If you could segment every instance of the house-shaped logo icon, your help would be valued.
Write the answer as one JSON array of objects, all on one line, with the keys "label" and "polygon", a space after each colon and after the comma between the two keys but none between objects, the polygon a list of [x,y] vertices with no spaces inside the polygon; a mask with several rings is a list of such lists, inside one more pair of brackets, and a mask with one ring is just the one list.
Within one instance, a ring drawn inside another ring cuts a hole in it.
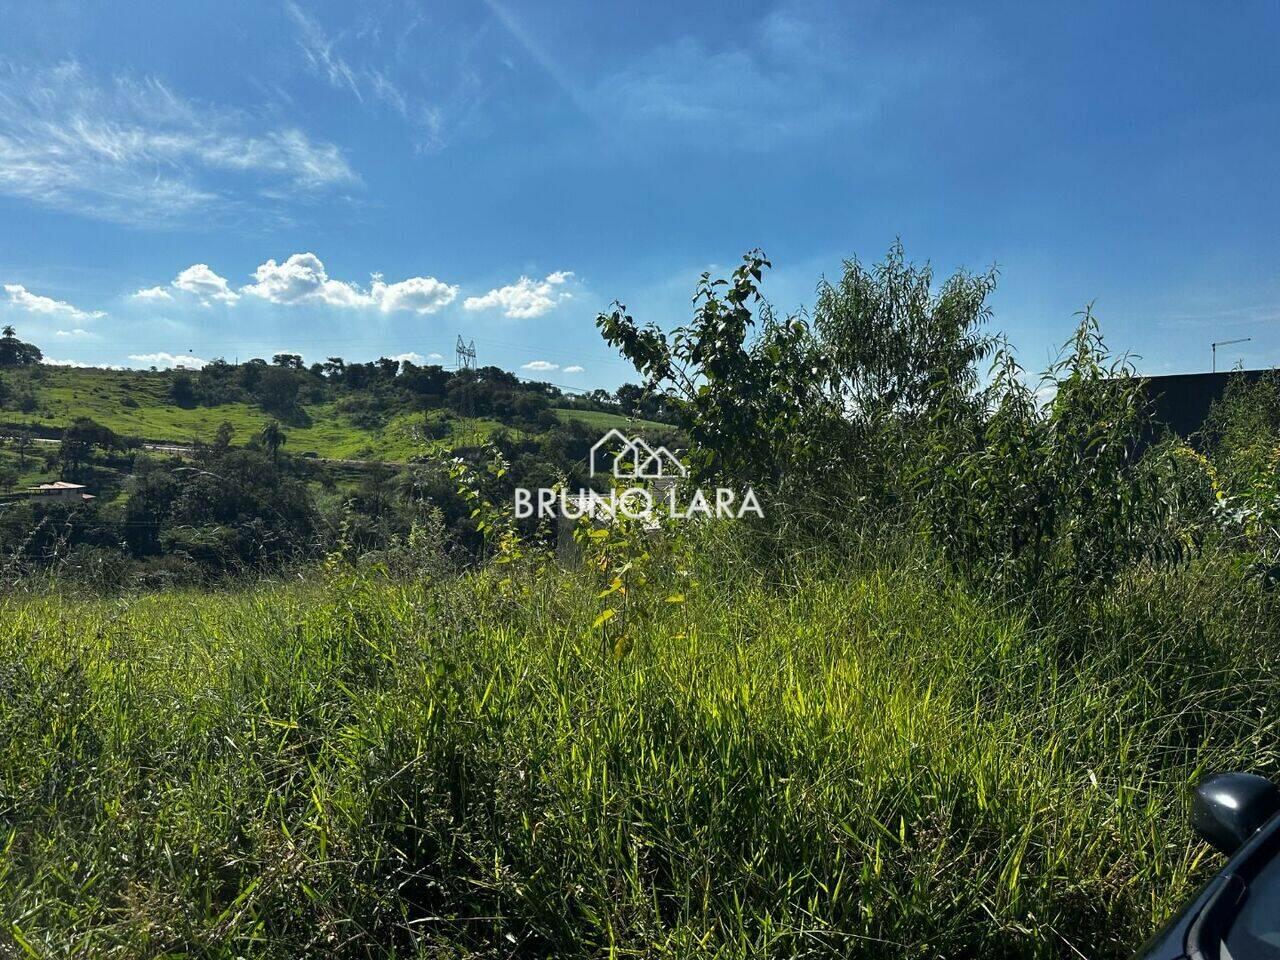
[{"label": "house-shaped logo icon", "polygon": [[589,467],[592,477],[608,472],[618,479],[654,479],[683,477],[687,475],[687,469],[676,456],[663,446],[652,447],[641,438],[630,438],[615,428],[610,430],[591,448]]}]

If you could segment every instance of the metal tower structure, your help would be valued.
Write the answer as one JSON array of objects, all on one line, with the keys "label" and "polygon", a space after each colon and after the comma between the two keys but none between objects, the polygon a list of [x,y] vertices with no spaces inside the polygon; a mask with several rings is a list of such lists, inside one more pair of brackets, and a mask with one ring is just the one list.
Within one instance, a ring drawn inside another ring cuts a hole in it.
[{"label": "metal tower structure", "polygon": [[457,339],[456,348],[456,368],[459,370],[475,368],[477,356],[474,339],[466,344],[460,334]]},{"label": "metal tower structure", "polygon": [[1216,352],[1218,346],[1222,346],[1247,342],[1251,341],[1253,337],[1242,338],[1224,341],[1219,341],[1211,343],[1212,357],[1212,372],[1216,373]]}]

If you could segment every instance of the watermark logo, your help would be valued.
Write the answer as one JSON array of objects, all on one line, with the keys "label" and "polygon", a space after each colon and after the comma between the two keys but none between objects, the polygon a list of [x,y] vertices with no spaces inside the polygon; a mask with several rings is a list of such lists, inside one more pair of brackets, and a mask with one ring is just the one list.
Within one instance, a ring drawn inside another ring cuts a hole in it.
[{"label": "watermark logo", "polygon": [[701,517],[736,518],[751,516],[763,518],[763,511],[755,492],[749,487],[742,491],[728,487],[687,489],[688,469],[677,454],[663,446],[653,446],[640,437],[631,437],[614,427],[590,448],[588,466],[591,477],[611,477],[617,482],[608,493],[587,489],[574,491],[546,488],[515,488],[514,515],[519,519],[534,517],[541,519],[576,519],[585,516],[606,521],[620,515],[656,525],[663,517],[686,520]]},{"label": "watermark logo", "polygon": [[676,455],[663,446],[652,447],[640,437],[630,438],[615,428],[608,431],[590,450],[589,470],[592,477],[610,472],[615,479],[648,479],[683,478],[687,476],[687,468]]}]

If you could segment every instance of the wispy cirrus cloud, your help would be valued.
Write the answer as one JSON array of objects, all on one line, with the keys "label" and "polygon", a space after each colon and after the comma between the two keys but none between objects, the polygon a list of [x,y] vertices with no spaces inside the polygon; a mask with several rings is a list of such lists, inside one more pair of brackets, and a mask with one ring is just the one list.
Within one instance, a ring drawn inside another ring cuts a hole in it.
[{"label": "wispy cirrus cloud", "polygon": [[50,318],[83,321],[98,319],[107,315],[101,311],[88,311],[82,310],[65,301],[33,293],[20,284],[4,284],[4,290],[8,295],[10,304],[31,314],[42,315]]},{"label": "wispy cirrus cloud", "polygon": [[[960,84],[943,68],[949,51],[959,46],[975,52],[964,83],[979,81],[997,69],[990,57],[976,55],[989,47],[975,25],[959,9],[912,25],[911,29],[878,33],[861,19],[841,16],[837,10],[784,0],[763,17],[747,24],[734,43],[709,43],[703,35],[685,34],[653,47],[599,78],[582,96],[593,116],[608,118],[610,129],[626,131],[625,146],[634,151],[637,140],[653,139],[669,148],[673,140],[721,150],[727,142],[739,149],[763,151],[804,138],[865,126],[895,107],[926,94],[950,95]],[[876,45],[866,40],[876,34]]]},{"label": "wispy cirrus cloud", "polygon": [[242,113],[183,98],[158,79],[116,76],[101,82],[72,61],[46,70],[29,70],[0,64],[0,192],[50,207],[132,225],[159,226],[222,206],[267,203],[265,192],[296,199],[354,183],[358,178],[337,146],[313,140],[293,126],[265,127]]},{"label": "wispy cirrus cloud", "polygon": [[[335,89],[350,94],[359,104],[386,108],[406,123],[413,132],[418,146],[425,149],[435,149],[444,145],[445,137],[446,110],[441,105],[429,102],[395,77],[393,70],[396,59],[377,45],[378,31],[329,33],[317,19],[292,0],[287,1],[284,9],[295,25],[297,44],[310,71]],[[416,25],[416,20],[398,31],[403,37],[412,31]],[[342,47],[352,47],[351,53],[342,53]]]}]

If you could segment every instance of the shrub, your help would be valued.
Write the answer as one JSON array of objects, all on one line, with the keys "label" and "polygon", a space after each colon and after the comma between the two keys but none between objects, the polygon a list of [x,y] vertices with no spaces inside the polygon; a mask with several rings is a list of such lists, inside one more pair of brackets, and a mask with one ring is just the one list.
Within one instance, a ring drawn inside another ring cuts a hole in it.
[{"label": "shrub", "polygon": [[1121,570],[1137,559],[1179,557],[1183,545],[1169,535],[1169,505],[1156,485],[1159,473],[1139,463],[1139,447],[1147,420],[1143,386],[1126,361],[1110,359],[1092,313],[1086,310],[1064,356],[1047,371],[1038,389],[1053,396],[1043,404],[1006,349],[999,351],[990,387],[984,392],[984,419],[971,448],[955,447],[955,421],[944,416],[922,482],[923,517],[928,535],[954,565],[1007,596],[1075,602],[1085,592],[1114,581]]}]

